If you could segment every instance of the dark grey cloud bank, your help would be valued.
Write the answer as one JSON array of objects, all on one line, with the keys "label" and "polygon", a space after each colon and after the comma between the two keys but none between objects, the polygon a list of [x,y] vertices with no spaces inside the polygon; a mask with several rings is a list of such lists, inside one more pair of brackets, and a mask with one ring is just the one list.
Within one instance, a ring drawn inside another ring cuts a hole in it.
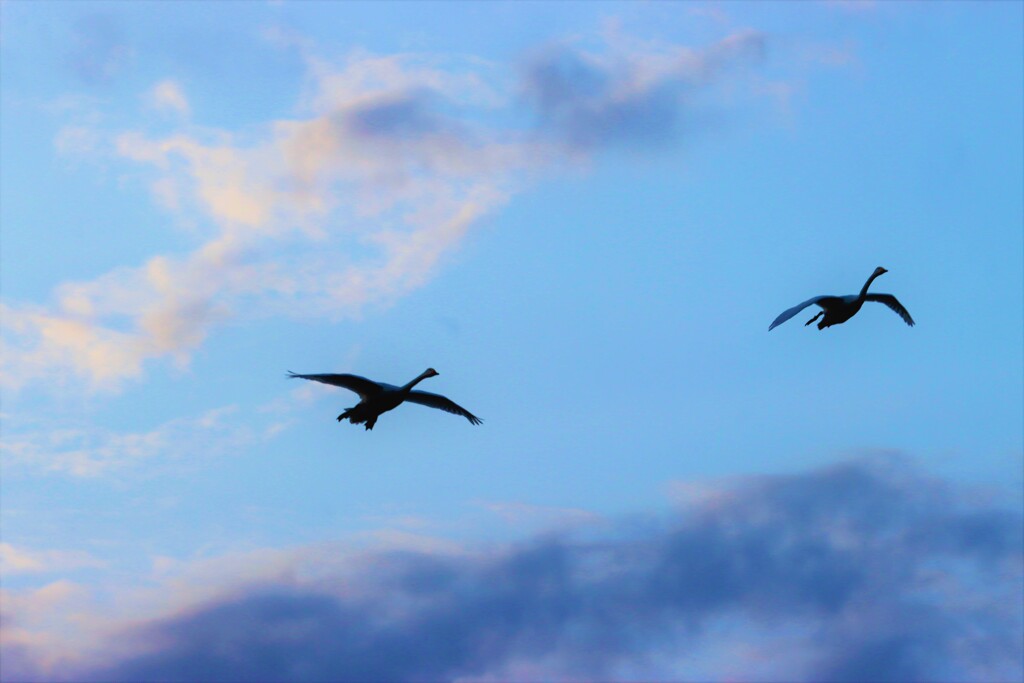
[{"label": "dark grey cloud bank", "polygon": [[[156,621],[125,634],[123,659],[97,670],[64,672],[71,679],[114,681],[435,681],[486,675],[553,680],[570,677],[608,680],[635,670],[646,679],[683,680],[708,677],[687,675],[686,658],[744,644],[744,633],[776,633],[774,644],[749,662],[737,655],[722,659],[719,677],[821,681],[1018,680],[1023,662],[1022,514],[983,502],[894,460],[850,462],[801,475],[755,478],[722,490],[668,520],[632,522],[613,532],[545,536],[499,551],[462,557],[397,551],[365,558],[344,577],[314,585],[293,583],[243,588],[186,613]],[[725,619],[738,625],[723,643],[715,626]]]}]

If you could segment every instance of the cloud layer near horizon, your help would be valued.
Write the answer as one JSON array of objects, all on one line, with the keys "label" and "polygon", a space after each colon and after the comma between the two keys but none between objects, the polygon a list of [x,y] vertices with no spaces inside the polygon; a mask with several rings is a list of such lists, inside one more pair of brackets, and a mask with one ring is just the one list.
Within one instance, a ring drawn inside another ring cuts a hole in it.
[{"label": "cloud layer near horizon", "polygon": [[[752,478],[704,489],[699,501],[668,520],[632,521],[619,527],[537,537],[508,548],[459,552],[420,550],[370,553],[318,568],[295,565],[270,579],[233,587],[169,616],[135,624],[112,640],[99,668],[66,661],[46,673],[49,679],[124,681],[265,681],[542,680],[636,678],[682,680],[714,679],[819,681],[1012,680],[1024,665],[1022,610],[1022,517],[889,459],[849,462],[799,475]],[[4,675],[10,680],[33,677],[31,650],[15,648]]]},{"label": "cloud layer near horizon", "polygon": [[233,317],[278,315],[338,317],[355,314],[368,304],[385,304],[427,282],[446,254],[458,246],[470,230],[540,172],[581,161],[608,145],[641,145],[670,138],[698,92],[716,85],[728,68],[761,62],[765,37],[744,31],[700,49],[638,41],[612,35],[593,51],[569,43],[541,50],[528,64],[497,78],[480,62],[457,63],[421,55],[375,55],[356,51],[340,64],[324,61],[299,39],[278,37],[304,52],[310,84],[290,116],[240,132],[200,127],[190,120],[199,109],[175,80],[162,80],[145,97],[146,106],[177,114],[171,134],[70,127],[57,134],[54,145],[63,153],[108,154],[111,161],[138,163],[156,201],[201,238],[192,252],[154,255],[139,265],[126,265],[88,281],[62,283],[54,289],[51,304],[1,303],[4,350],[0,378],[8,389],[31,383],[68,387],[69,379],[92,389],[115,389],[142,374],[145,362],[164,357],[186,365],[216,324]]}]

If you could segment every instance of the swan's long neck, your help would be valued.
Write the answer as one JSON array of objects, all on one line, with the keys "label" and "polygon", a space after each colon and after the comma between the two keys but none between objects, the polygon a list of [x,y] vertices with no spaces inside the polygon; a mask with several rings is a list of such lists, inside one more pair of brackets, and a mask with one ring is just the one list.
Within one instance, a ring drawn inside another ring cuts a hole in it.
[{"label": "swan's long neck", "polygon": [[867,280],[863,286],[860,292],[859,297],[860,300],[864,300],[866,296],[869,287],[873,281],[875,279],[883,273],[878,272],[874,272]]},{"label": "swan's long neck", "polygon": [[414,386],[427,377],[432,376],[426,371],[408,383],[401,387],[401,391],[404,393],[408,393]]}]

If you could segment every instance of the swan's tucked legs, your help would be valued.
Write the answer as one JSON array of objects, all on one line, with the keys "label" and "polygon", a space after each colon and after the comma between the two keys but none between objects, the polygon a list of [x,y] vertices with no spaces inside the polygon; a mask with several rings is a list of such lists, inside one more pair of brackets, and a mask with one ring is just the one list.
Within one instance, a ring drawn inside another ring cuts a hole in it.
[{"label": "swan's tucked legs", "polygon": [[825,311],[823,310],[818,312],[812,319],[808,320],[805,324],[805,326],[807,326],[811,324],[816,320],[823,315]]}]

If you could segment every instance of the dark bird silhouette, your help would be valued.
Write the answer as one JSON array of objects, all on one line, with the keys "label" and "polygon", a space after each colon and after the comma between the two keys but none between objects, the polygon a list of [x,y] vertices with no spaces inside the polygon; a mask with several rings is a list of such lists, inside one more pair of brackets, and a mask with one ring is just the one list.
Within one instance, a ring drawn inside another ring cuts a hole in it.
[{"label": "dark bird silhouette", "polygon": [[884,304],[896,313],[911,327],[915,324],[910,315],[900,302],[892,294],[868,294],[867,290],[874,279],[888,271],[884,268],[878,266],[865,283],[858,295],[834,296],[816,296],[781,313],[769,327],[769,331],[788,320],[810,305],[818,305],[822,310],[804,325],[809,325],[820,317],[824,316],[817,326],[819,330],[847,321],[859,311],[865,301],[872,301]]},{"label": "dark bird silhouette", "polygon": [[361,400],[358,404],[346,410],[336,418],[340,422],[348,418],[352,424],[365,423],[365,430],[371,430],[380,415],[395,408],[406,401],[438,409],[467,418],[472,424],[477,425],[483,422],[471,413],[444,396],[427,392],[413,390],[414,386],[422,380],[440,374],[432,368],[429,368],[410,382],[400,387],[370,380],[366,378],[350,374],[297,374],[289,371],[290,378],[300,378],[346,388],[358,394]]}]

